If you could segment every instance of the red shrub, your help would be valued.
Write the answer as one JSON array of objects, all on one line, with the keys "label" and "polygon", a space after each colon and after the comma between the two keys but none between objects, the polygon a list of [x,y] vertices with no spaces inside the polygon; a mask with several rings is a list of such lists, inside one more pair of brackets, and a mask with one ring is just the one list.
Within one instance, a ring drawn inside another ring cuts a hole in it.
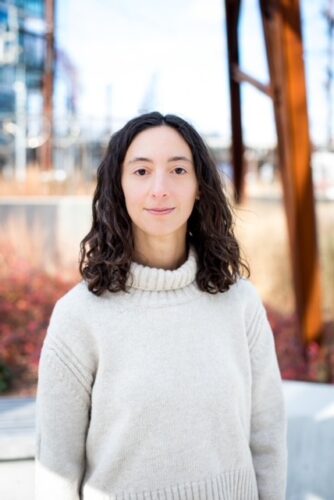
[{"label": "red shrub", "polygon": [[284,316],[278,312],[267,307],[268,318],[273,330],[277,354],[280,368],[283,380],[298,380],[329,383],[334,383],[334,322],[326,323],[321,341],[317,342],[313,341],[306,346],[303,345],[300,338],[296,335],[297,329],[297,319],[295,315],[289,316]]},{"label": "red shrub", "polygon": [[32,269],[25,263],[16,261],[14,266],[1,268],[0,291],[0,362],[10,370],[12,377],[12,390],[21,392],[21,390],[33,391],[36,382],[39,357],[42,344],[54,304],[73,284],[73,282],[65,281],[60,278],[50,276],[44,271]]}]

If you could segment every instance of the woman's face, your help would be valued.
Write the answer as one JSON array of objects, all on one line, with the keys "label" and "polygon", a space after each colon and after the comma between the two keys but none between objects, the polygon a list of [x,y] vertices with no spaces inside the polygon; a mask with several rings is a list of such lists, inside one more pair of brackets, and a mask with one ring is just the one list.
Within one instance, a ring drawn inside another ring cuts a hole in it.
[{"label": "woman's face", "polygon": [[147,129],[137,135],[129,146],[123,163],[121,183],[124,194],[127,211],[132,221],[135,241],[137,236],[149,236],[161,237],[173,234],[177,238],[186,239],[187,223],[192,211],[198,191],[198,183],[196,177],[192,154],[188,145],[179,133],[171,127],[165,126],[159,126]]}]

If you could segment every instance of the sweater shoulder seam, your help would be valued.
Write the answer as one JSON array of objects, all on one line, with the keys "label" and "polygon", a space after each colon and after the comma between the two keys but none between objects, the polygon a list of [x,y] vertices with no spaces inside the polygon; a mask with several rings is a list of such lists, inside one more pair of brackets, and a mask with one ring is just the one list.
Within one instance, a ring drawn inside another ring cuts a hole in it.
[{"label": "sweater shoulder seam", "polygon": [[68,355],[64,354],[64,352],[58,348],[57,343],[52,344],[50,341],[45,347],[46,354],[57,359],[71,374],[76,381],[82,388],[85,392],[88,397],[90,397],[90,393],[91,383],[88,379],[78,367],[69,359]]}]

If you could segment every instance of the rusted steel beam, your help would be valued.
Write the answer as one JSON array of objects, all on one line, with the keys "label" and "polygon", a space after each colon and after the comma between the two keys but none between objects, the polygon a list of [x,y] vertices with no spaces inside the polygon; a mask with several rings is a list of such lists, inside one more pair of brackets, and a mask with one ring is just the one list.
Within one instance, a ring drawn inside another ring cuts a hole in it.
[{"label": "rusted steel beam", "polygon": [[40,156],[41,168],[44,170],[49,170],[53,168],[53,98],[54,76],[54,62],[55,58],[54,33],[54,0],[45,0],[45,17],[47,29],[46,34],[46,54],[45,67],[43,81],[43,102],[44,116],[47,122],[50,132],[50,133],[46,141],[41,147]]},{"label": "rusted steel beam", "polygon": [[231,112],[231,120],[232,138],[231,142],[234,186],[234,194],[236,202],[241,202],[244,192],[244,163],[243,154],[244,150],[242,133],[241,110],[240,83],[234,77],[233,72],[233,68],[239,65],[238,30],[238,24],[240,8],[240,0],[225,0],[226,23],[226,27],[228,54],[228,66],[230,94]]},{"label": "rusted steel beam", "polygon": [[284,191],[284,198],[287,220],[296,303],[296,308],[299,320],[300,333],[305,343],[319,338],[323,328],[321,308],[320,276],[312,179],[310,163],[311,157],[311,149],[307,109],[305,76],[303,58],[303,51],[299,0],[260,0],[260,2],[274,103],[274,108],[278,139],[279,159]]},{"label": "rusted steel beam", "polygon": [[240,83],[244,82],[250,84],[256,88],[263,93],[270,97],[272,97],[272,90],[270,84],[265,84],[259,81],[253,77],[244,72],[236,65],[234,65],[233,68],[233,76],[234,80]]}]

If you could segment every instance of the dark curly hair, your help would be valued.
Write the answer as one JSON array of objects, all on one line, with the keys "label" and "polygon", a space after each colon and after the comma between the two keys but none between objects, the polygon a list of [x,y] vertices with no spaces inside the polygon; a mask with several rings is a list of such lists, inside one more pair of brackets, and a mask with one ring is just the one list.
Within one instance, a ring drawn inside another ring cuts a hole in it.
[{"label": "dark curly hair", "polygon": [[131,120],[121,129],[112,135],[105,155],[97,171],[97,184],[92,203],[93,220],[91,229],[80,244],[80,274],[87,283],[89,290],[98,296],[108,289],[110,292],[127,291],[127,281],[134,250],[134,244],[131,220],[127,212],[121,182],[122,166],[128,147],[138,134],[149,127],[170,126],[179,133],[190,147],[193,157],[200,194],[200,198],[195,204],[188,222],[187,245],[193,245],[197,255],[198,266],[196,281],[200,290],[213,294],[226,291],[245,272],[249,278],[249,268],[242,260],[238,243],[234,235],[232,211],[224,192],[216,166],[202,138],[189,123],[177,116],[169,114],[164,116],[157,112],[152,112],[137,117]]}]

